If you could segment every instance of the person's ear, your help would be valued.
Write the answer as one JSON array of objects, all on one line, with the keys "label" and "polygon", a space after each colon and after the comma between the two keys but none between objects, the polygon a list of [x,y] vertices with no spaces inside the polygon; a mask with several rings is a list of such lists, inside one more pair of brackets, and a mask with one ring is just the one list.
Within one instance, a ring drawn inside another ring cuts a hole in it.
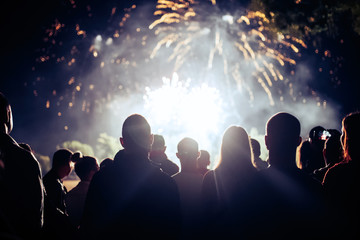
[{"label": "person's ear", "polygon": [[120,142],[123,148],[125,148],[125,145],[124,138],[120,137]]},{"label": "person's ear", "polygon": [[167,147],[168,146],[164,146],[163,151],[164,153],[166,151]]},{"label": "person's ear", "polygon": [[180,154],[178,153],[176,153],[177,158],[181,159],[180,158]]},{"label": "person's ear", "polygon": [[199,158],[201,154],[201,152],[199,150],[197,153],[197,158]]}]

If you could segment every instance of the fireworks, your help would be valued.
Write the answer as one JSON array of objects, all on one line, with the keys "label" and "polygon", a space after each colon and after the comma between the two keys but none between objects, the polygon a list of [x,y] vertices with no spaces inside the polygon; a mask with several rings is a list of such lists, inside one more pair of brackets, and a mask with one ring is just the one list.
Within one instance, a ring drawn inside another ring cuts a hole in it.
[{"label": "fireworks", "polygon": [[[157,131],[178,134],[179,128],[189,133],[199,131],[204,138],[218,133],[228,119],[238,119],[246,105],[247,109],[261,104],[262,108],[273,107],[289,100],[297,102],[301,95],[295,88],[292,80],[301,51],[308,47],[304,41],[293,36],[270,32],[269,27],[272,21],[259,11],[250,11],[243,7],[235,5],[230,9],[222,9],[216,1],[172,0],[158,0],[156,5],[140,4],[114,2],[112,6],[98,13],[98,8],[89,5],[81,6],[72,1],[70,9],[66,9],[71,18],[56,18],[45,32],[44,47],[40,48],[34,69],[36,80],[33,85],[36,96],[40,93],[44,99],[44,107],[55,112],[64,119],[67,114],[76,113],[91,114],[97,117],[109,112],[113,115],[124,115],[125,108],[129,111],[137,110],[150,117]],[[50,81],[53,85],[48,94],[38,90],[43,84]],[[66,129],[72,128],[66,124]],[[84,14],[77,17],[79,12]]]}]

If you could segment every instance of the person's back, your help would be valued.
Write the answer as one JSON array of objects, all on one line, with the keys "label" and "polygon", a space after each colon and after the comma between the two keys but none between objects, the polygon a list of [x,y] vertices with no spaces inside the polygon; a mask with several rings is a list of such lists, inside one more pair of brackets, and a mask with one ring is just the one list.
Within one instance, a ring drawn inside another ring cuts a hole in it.
[{"label": "person's back", "polygon": [[24,239],[31,239],[39,237],[40,232],[43,222],[43,189],[40,165],[33,154],[19,146],[17,142],[9,135],[12,129],[12,119],[11,108],[5,97],[0,92],[0,122],[1,126],[0,137],[0,157],[2,161],[3,167],[1,182],[1,190],[0,205],[1,211],[5,216],[9,224],[17,235]]},{"label": "person's back", "polygon": [[259,183],[257,179],[258,172],[252,163],[252,155],[250,141],[248,134],[241,126],[230,126],[224,133],[221,146],[220,161],[218,165],[215,169],[208,172],[204,177],[202,190],[204,211],[204,220],[205,230],[209,237],[226,238],[249,238],[254,234],[259,234],[253,231],[256,228],[255,223],[261,215],[255,214],[257,205],[263,200],[257,197],[257,187]]},{"label": "person's back", "polygon": [[188,239],[193,235],[198,226],[197,225],[200,220],[201,206],[201,194],[203,175],[197,171],[197,160],[200,154],[198,147],[198,143],[194,139],[190,138],[183,138],[178,144],[177,148],[178,150],[176,154],[180,161],[181,165],[181,171],[178,173],[172,176],[176,183],[177,184],[180,196],[180,201],[182,213],[183,225],[183,238]]},{"label": "person's back", "polygon": [[289,113],[282,112],[274,115],[267,121],[266,130],[265,142],[269,152],[269,168],[261,172],[264,179],[263,191],[265,200],[264,205],[265,206],[264,217],[269,223],[267,226],[272,233],[274,237],[293,237],[294,231],[301,229],[297,234],[304,237],[311,233],[314,237],[322,235],[321,231],[323,216],[325,208],[323,204],[321,184],[320,185],[306,173],[296,167],[296,152],[297,146],[301,143],[300,130],[300,123],[298,119]]},{"label": "person's back", "polygon": [[75,172],[80,179],[80,182],[72,189],[67,193],[65,198],[66,208],[69,218],[71,222],[75,227],[79,227],[82,217],[85,200],[89,186],[91,180],[93,176],[100,168],[98,162],[96,158],[88,156],[84,156],[76,161],[75,166]]},{"label": "person's back", "polygon": [[173,179],[151,163],[148,158],[151,142],[151,130],[145,118],[140,115],[135,114],[128,117],[124,122],[121,141],[125,149],[119,151],[114,158],[114,162],[111,167],[103,169],[94,175],[89,188],[84,211],[83,221],[80,227],[82,233],[87,237],[91,239],[109,239],[122,237],[126,237],[132,239],[150,238],[162,239],[177,238],[179,233],[180,223],[180,209],[179,196],[176,184]]},{"label": "person's back", "polygon": [[332,216],[334,220],[341,219],[341,222],[336,222],[337,227],[345,237],[349,237],[358,238],[360,235],[358,226],[360,222],[359,218],[360,210],[360,203],[359,190],[360,180],[359,176],[360,168],[360,112],[356,112],[347,115],[342,121],[342,133],[341,140],[344,152],[344,160],[330,168],[327,172],[323,180],[323,184],[329,204]]}]

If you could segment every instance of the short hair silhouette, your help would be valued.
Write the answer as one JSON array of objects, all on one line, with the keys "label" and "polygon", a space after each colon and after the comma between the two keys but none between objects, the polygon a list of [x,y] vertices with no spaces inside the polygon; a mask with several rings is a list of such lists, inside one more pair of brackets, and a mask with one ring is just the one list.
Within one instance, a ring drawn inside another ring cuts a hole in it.
[{"label": "short hair silhouette", "polygon": [[189,155],[198,154],[199,152],[198,148],[198,144],[194,139],[186,137],[187,138],[184,138],[178,143],[177,148],[178,154],[182,156]]},{"label": "short hair silhouette", "polygon": [[299,136],[300,136],[300,131],[301,129],[299,120],[294,116],[288,113],[284,112],[279,112],[271,117],[268,121],[266,125],[266,134],[269,136],[274,136],[278,139],[282,141],[282,140],[295,138]]},{"label": "short hair silhouette", "polygon": [[151,134],[151,128],[149,124],[145,118],[141,115],[137,114],[132,114],[124,121],[122,129],[122,135],[121,142],[125,150],[142,150],[149,151],[152,143]]},{"label": "short hair silhouette", "polygon": [[152,150],[156,151],[157,150],[162,150],[160,151],[164,150],[165,146],[165,140],[163,136],[158,134],[154,134],[154,138],[152,146]]},{"label": "short hair silhouette", "polygon": [[89,156],[84,156],[76,162],[75,167],[75,172],[78,177],[82,180],[84,180],[88,177],[90,172],[92,171],[96,171],[99,169],[99,165],[97,159],[93,157]]},{"label": "short hair silhouette", "polygon": [[266,131],[265,142],[267,147],[269,151],[269,164],[284,167],[296,167],[296,162],[294,158],[294,162],[288,161],[292,158],[296,156],[296,150],[299,145],[301,141],[300,133],[301,129],[299,120],[294,116],[289,113],[284,112],[280,112],[273,115],[267,122],[266,127]]},{"label": "short hair silhouette", "polygon": [[72,160],[72,156],[73,154],[70,150],[66,149],[58,149],[54,154],[52,160],[52,167],[55,168],[66,165]]},{"label": "short hair silhouette", "polygon": [[111,158],[106,158],[102,160],[100,164],[100,169],[105,168],[103,167],[111,166],[113,164],[114,160]]},{"label": "short hair silhouette", "polygon": [[204,150],[200,150],[200,157],[198,159],[198,165],[205,168],[210,165],[211,161],[210,163],[210,153],[208,151]]}]

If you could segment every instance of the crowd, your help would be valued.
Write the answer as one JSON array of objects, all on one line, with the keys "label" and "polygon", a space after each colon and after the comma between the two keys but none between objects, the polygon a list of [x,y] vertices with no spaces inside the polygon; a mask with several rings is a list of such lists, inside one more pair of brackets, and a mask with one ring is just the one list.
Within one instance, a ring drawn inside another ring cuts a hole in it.
[{"label": "crowd", "polygon": [[[93,156],[84,156],[79,152],[73,152],[68,149],[58,149],[53,153],[51,170],[43,176],[40,166],[29,145],[17,143],[10,135],[12,128],[12,118],[11,107],[4,95],[0,94],[0,239],[139,239],[283,239],[324,238],[359,239],[360,208],[359,185],[360,137],[360,112],[353,112],[343,118],[341,131],[316,126],[309,132],[309,140],[300,137],[301,125],[297,117],[286,112],[277,112],[265,122],[265,144],[268,151],[268,159],[260,160],[260,146],[258,141],[250,137],[243,127],[232,124],[224,131],[220,148],[220,160],[213,170],[209,169],[211,155],[207,151],[199,148],[199,143],[194,139],[187,137],[179,140],[176,155],[181,163],[180,167],[167,158],[164,136],[153,135],[149,123],[142,115],[134,114],[127,117],[123,124],[120,142],[123,147],[113,158],[104,159],[101,163]],[[73,169],[80,180],[79,184],[68,192],[62,181]]]}]

